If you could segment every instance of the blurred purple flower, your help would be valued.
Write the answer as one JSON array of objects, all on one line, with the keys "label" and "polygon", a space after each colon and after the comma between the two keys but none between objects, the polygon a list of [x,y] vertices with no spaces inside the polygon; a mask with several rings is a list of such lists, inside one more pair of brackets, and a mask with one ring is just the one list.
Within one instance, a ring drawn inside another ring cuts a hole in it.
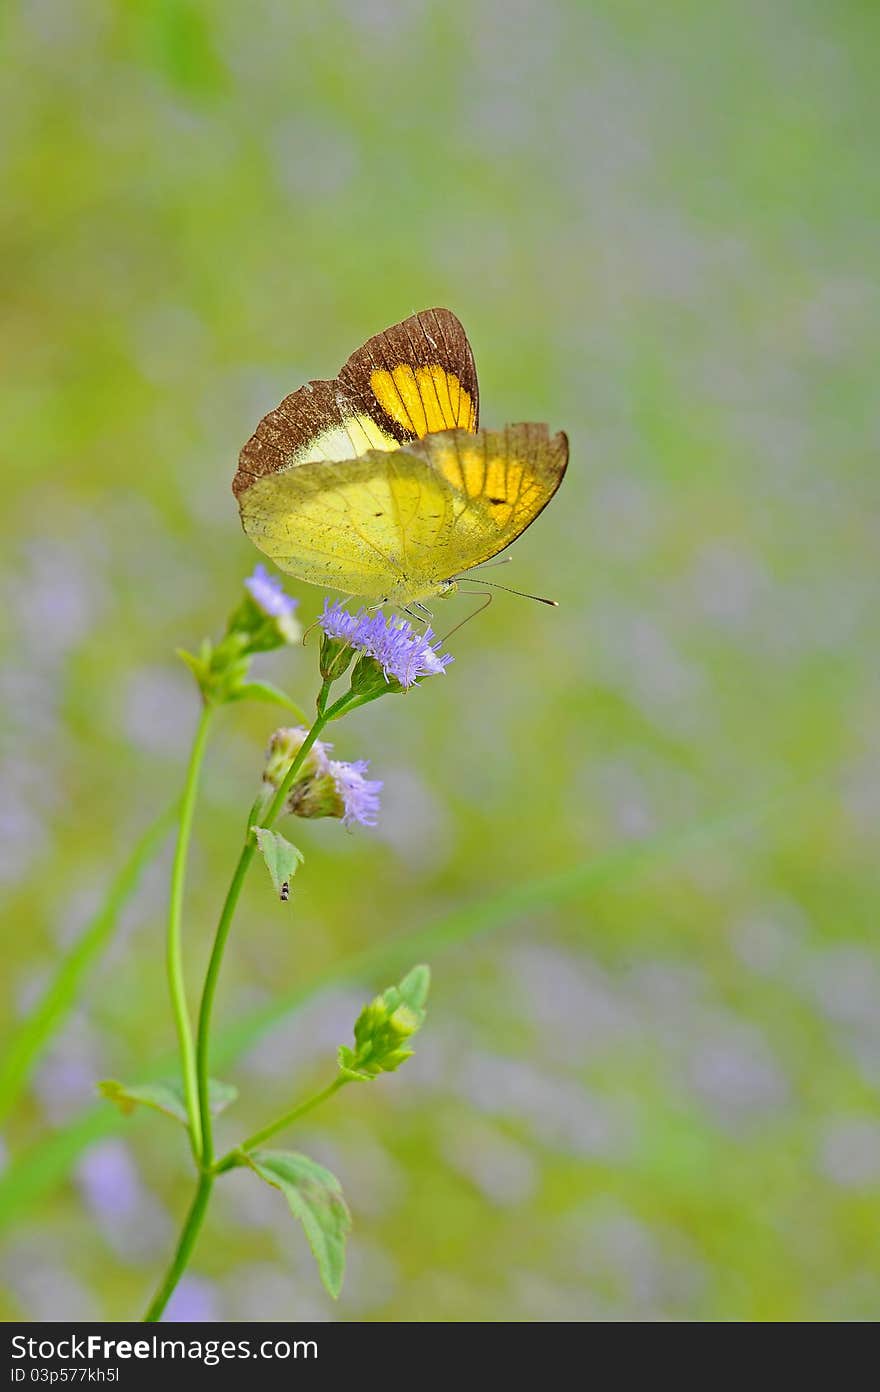
[{"label": "blurred purple flower", "polygon": [[276,577],[270,576],[262,564],[258,564],[252,575],[243,582],[253,600],[264,613],[272,617],[282,617],[292,614],[297,607],[298,601],[286,594],[280,582]]},{"label": "blurred purple flower", "polygon": [[190,1275],[185,1275],[173,1293],[163,1316],[163,1322],[202,1323],[217,1322],[220,1318],[215,1288],[209,1282]]},{"label": "blurred purple flower", "polygon": [[428,628],[421,634],[416,634],[411,625],[401,618],[387,617],[380,612],[371,615],[363,608],[353,615],[344,609],[339,601],[330,602],[325,599],[325,609],[319,621],[325,635],[347,643],[353,648],[376,661],[381,666],[386,678],[393,677],[404,687],[411,687],[421,676],[441,674],[453,659],[450,654],[437,655],[441,640],[435,640],[432,628]]},{"label": "blurred purple flower", "polygon": [[109,1140],[89,1149],[77,1168],[77,1180],[89,1207],[96,1215],[118,1221],[136,1211],[142,1201],[144,1192],[136,1169],[124,1144],[118,1141]]}]

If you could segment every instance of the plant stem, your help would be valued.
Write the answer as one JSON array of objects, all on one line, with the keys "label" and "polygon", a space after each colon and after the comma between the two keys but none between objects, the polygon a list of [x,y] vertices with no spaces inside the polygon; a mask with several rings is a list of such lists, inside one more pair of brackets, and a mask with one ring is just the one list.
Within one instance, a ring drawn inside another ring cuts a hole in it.
[{"label": "plant stem", "polygon": [[158,1322],[187,1265],[204,1218],[213,1185],[213,1176],[203,1172],[200,1176],[196,1193],[186,1219],[173,1260],[144,1317],[144,1322]]},{"label": "plant stem", "polygon": [[196,1066],[191,1023],[187,1006],[183,966],[182,939],[182,916],[186,868],[201,767],[207,743],[213,708],[204,703],[194,739],[181,802],[177,842],[172,870],[167,937],[167,971],[172,1008],[176,1026],[191,1147],[197,1163],[201,1164],[203,1146],[199,1110]]},{"label": "plant stem", "polygon": [[[209,1101],[209,1042],[214,999],[224,951],[243,884],[257,848],[254,833],[248,825],[245,841],[222,908],[207,969],[199,1011],[195,1066],[195,1120],[199,1142],[195,1157],[200,1170],[199,1184],[182,1232],[174,1259],[145,1317],[150,1322],[158,1320],[187,1265],[206,1210],[217,1169],[214,1165],[211,1115]],[[270,829],[282,812],[290,789],[316,740],[327,723],[346,709],[347,695],[327,709],[327,699],[331,683],[325,680],[317,700],[317,716],[261,820],[261,825]],[[173,885],[180,888],[172,896],[172,905],[182,902],[183,863],[194,801],[196,780],[207,732],[207,707],[196,737],[185,794]],[[174,960],[178,968],[172,979],[179,985],[183,1001],[178,915],[175,956],[171,950],[171,935],[169,931],[169,975]],[[184,1036],[189,1047],[190,1069],[192,1065],[192,1045],[188,1017],[183,1013],[184,1030],[179,1023],[181,1052],[185,1057]],[[187,1085],[187,1105],[189,1114],[190,1093]],[[189,1082],[190,1074],[185,1070],[185,1081]],[[322,1093],[311,1105],[324,1098]]]},{"label": "plant stem", "polygon": [[[201,1162],[204,1169],[209,1169],[213,1162],[213,1143],[208,1084],[209,1074],[209,1044],[212,1012],[223,955],[244,881],[257,848],[253,831],[249,828],[220,916],[205,979],[199,1013],[197,1044],[197,1078],[201,1136]],[[262,827],[271,828],[284,808],[289,791],[321,731],[345,700],[336,703],[329,711],[325,709],[329,684],[325,681],[318,698],[318,714],[261,820]]]},{"label": "plant stem", "polygon": [[352,1080],[339,1074],[327,1087],[300,1103],[289,1111],[246,1139],[241,1145],[218,1161],[214,1167],[214,1174],[222,1174],[240,1163],[240,1153],[254,1150],[271,1137],[281,1131],[328,1099]]}]

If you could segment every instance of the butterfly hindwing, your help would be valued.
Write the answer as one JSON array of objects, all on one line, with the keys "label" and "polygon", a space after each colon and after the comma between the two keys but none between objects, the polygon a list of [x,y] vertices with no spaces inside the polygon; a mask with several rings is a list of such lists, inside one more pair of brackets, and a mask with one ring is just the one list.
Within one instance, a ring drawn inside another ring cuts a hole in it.
[{"label": "butterfly hindwing", "polygon": [[498,430],[482,430],[472,434],[457,429],[430,435],[409,446],[450,486],[454,523],[435,545],[432,564],[439,578],[452,577],[492,558],[518,538],[545,508],[562,482],[568,462],[568,439],[562,431],[551,437],[545,424],[521,423]]},{"label": "butterfly hindwing", "polygon": [[461,429],[433,433],[394,451],[371,450],[336,467],[313,461],[259,479],[240,498],[245,529],[255,544],[284,570],[310,583],[328,586],[376,600],[390,599],[400,603],[437,593],[449,579],[499,553],[526,529],[549,501],[562,481],[568,457],[565,435],[549,436],[546,426],[527,424],[473,434]]},{"label": "butterfly hindwing", "polygon": [[401,449],[393,451],[372,450],[331,470],[323,464],[312,462],[263,478],[241,497],[243,523],[251,540],[282,569],[312,584],[327,586],[375,600],[412,589],[407,572],[411,534],[416,548],[429,541],[430,529],[442,524],[449,510],[448,487],[425,461]]}]

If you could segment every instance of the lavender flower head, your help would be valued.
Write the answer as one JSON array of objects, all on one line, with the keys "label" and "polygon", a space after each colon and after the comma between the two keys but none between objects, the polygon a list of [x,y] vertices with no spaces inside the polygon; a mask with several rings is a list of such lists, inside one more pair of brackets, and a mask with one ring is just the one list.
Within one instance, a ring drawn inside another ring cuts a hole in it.
[{"label": "lavender flower head", "polygon": [[406,620],[361,609],[354,616],[343,608],[340,601],[325,600],[324,611],[318,622],[327,637],[345,643],[358,652],[372,659],[381,667],[386,679],[393,678],[405,689],[414,685],[421,676],[441,674],[453,659],[450,654],[439,655],[437,651],[442,640],[435,639],[431,627],[418,635]]},{"label": "lavender flower head", "polygon": [[350,827],[356,823],[366,826],[375,826],[380,808],[379,794],[383,786],[383,781],[366,779],[364,775],[369,766],[369,761],[361,760],[350,763],[330,760],[329,767],[336,789],[344,805],[343,826]]},{"label": "lavender flower head", "polygon": [[[375,826],[380,808],[379,794],[383,786],[382,781],[364,778],[370,761],[362,760],[351,762],[330,759],[328,752],[333,746],[317,739],[288,796],[286,810],[294,815],[309,819],[327,817],[340,818],[348,829],[354,825]],[[278,729],[272,737],[263,776],[264,781],[269,788],[278,788],[308,733],[304,727]]]},{"label": "lavender flower head", "polygon": [[297,606],[298,601],[286,594],[279,580],[268,573],[262,564],[258,564],[252,575],[243,582],[253,600],[265,614],[272,617],[281,618],[293,613]]}]

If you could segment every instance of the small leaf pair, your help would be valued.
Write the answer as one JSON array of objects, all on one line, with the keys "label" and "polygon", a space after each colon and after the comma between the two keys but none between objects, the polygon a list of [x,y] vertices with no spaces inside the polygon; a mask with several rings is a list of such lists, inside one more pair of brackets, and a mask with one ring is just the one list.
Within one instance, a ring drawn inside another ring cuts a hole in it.
[{"label": "small leaf pair", "polygon": [[[138,1105],[146,1106],[167,1115],[180,1122],[184,1127],[189,1126],[184,1093],[181,1083],[175,1082],[160,1082],[135,1085],[126,1085],[112,1079],[99,1081],[96,1086],[103,1097],[117,1105],[125,1116],[130,1115]],[[219,1114],[238,1097],[238,1089],[231,1084],[209,1079],[209,1103],[212,1114]]]}]

